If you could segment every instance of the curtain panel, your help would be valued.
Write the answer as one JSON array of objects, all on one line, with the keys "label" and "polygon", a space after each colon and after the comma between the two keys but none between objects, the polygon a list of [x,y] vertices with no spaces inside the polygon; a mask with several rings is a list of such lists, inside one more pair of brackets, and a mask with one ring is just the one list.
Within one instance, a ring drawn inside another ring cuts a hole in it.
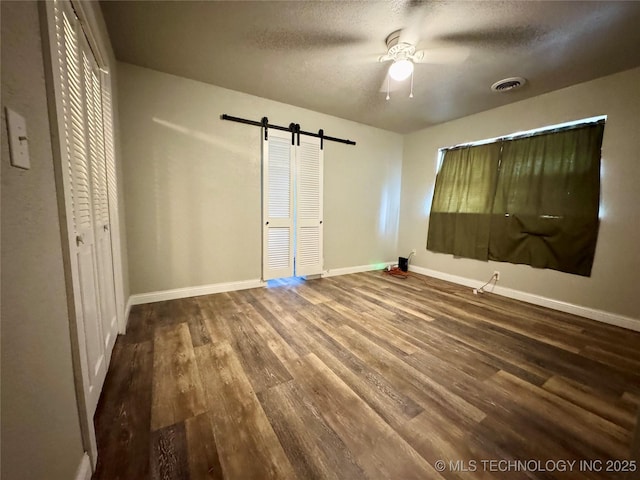
[{"label": "curtain panel", "polygon": [[552,269],[585,276],[590,275],[594,257],[599,224],[598,216],[600,196],[600,168],[601,146],[604,125],[597,124],[558,132],[533,136],[504,142],[492,215],[489,249],[489,259]]},{"label": "curtain panel", "polygon": [[483,260],[488,260],[488,251],[492,206],[497,176],[500,148],[499,143],[488,144],[461,148],[446,151],[440,170],[437,175],[429,223],[427,249],[437,252],[451,254],[458,256]]},{"label": "curtain panel", "polygon": [[427,250],[482,260],[491,260],[530,265],[537,268],[547,268],[585,276],[590,275],[594,257],[599,224],[598,216],[600,196],[600,162],[604,123],[597,123],[515,139],[504,140],[490,144],[460,148],[446,151],[440,171],[437,175],[429,224]]}]

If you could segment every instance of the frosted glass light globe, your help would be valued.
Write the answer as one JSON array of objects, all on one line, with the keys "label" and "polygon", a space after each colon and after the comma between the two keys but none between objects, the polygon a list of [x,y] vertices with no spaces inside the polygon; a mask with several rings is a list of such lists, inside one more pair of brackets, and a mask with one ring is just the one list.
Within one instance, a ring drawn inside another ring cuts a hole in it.
[{"label": "frosted glass light globe", "polygon": [[410,76],[413,71],[414,67],[413,62],[404,58],[403,60],[396,61],[390,66],[389,70],[389,74],[391,78],[397,81],[401,81],[406,79]]}]

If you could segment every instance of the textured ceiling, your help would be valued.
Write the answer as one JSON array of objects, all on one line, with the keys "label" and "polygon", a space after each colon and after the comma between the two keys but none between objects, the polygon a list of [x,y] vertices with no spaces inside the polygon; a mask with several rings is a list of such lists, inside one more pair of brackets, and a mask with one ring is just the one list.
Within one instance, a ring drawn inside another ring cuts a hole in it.
[{"label": "textured ceiling", "polygon": [[[200,1],[102,1],[102,7],[117,58],[123,61],[390,130],[405,133],[640,65],[640,2],[520,1],[453,1],[429,2],[396,0],[383,2],[283,1]],[[385,37],[398,28],[417,40],[417,48],[430,50],[445,47],[462,47],[469,52],[465,62],[454,64],[417,64],[415,69],[414,98],[408,98],[409,80],[394,86],[389,102],[380,90],[389,65],[376,62],[378,57],[386,52]],[[498,79],[520,75],[529,81],[522,89],[504,93],[491,92],[490,87]]]}]

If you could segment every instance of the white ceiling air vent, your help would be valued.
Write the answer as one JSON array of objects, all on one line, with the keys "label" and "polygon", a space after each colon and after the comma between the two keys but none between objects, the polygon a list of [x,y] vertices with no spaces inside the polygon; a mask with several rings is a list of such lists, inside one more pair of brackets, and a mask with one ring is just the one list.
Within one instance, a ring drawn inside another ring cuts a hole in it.
[{"label": "white ceiling air vent", "polygon": [[522,87],[526,83],[526,79],[522,77],[509,77],[496,82],[491,86],[491,90],[498,92],[503,92],[513,90]]}]

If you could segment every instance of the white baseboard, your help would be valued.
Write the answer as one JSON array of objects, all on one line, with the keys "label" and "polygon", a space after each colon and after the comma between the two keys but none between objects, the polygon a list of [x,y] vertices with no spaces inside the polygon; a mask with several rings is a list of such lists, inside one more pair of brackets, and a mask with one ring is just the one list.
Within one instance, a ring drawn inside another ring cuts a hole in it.
[{"label": "white baseboard", "polygon": [[389,265],[393,265],[397,264],[397,260],[396,262],[383,262],[375,264],[357,266],[340,268],[327,270],[323,272],[322,277],[329,277],[349,274],[358,273],[377,270],[381,270]]},{"label": "white baseboard", "polygon": [[[162,301],[199,296],[232,291],[263,287],[266,283],[259,279],[205,285],[193,287],[189,287],[160,291],[131,295],[128,300],[125,309],[125,318],[127,321],[132,306]],[[328,277],[369,271],[382,269],[389,265],[395,264],[397,262],[384,262],[382,263],[350,267],[328,270],[322,273],[321,277]]]},{"label": "white baseboard", "polygon": [[[517,290],[499,286],[496,286],[492,291],[492,293],[560,311],[573,314],[608,324],[613,325],[640,332],[640,320],[625,316],[557,300]],[[416,266],[410,266],[408,270],[421,274],[469,287],[476,288],[483,282],[438,271]]]},{"label": "white baseboard", "polygon": [[[640,320],[625,316],[582,306],[505,287],[496,286],[492,293],[560,311],[577,315],[594,320],[640,332]],[[132,295],[127,302],[125,310],[125,319],[128,319],[131,306],[161,301],[240,290],[263,287],[265,283],[258,279],[234,282],[222,283],[160,291]],[[473,288],[479,286],[480,281],[421,267],[410,265],[409,270],[421,274]],[[324,271],[321,277],[329,277],[378,270],[397,263],[393,261],[373,264],[332,269]]]},{"label": "white baseboard", "polygon": [[83,456],[75,474],[74,480],[91,480],[92,473],[90,460],[87,452],[84,452]]},{"label": "white baseboard", "polygon": [[130,306],[182,298],[186,298],[204,295],[262,287],[265,284],[259,278],[253,280],[249,280],[214,284],[182,288],[131,295],[128,302]]}]

